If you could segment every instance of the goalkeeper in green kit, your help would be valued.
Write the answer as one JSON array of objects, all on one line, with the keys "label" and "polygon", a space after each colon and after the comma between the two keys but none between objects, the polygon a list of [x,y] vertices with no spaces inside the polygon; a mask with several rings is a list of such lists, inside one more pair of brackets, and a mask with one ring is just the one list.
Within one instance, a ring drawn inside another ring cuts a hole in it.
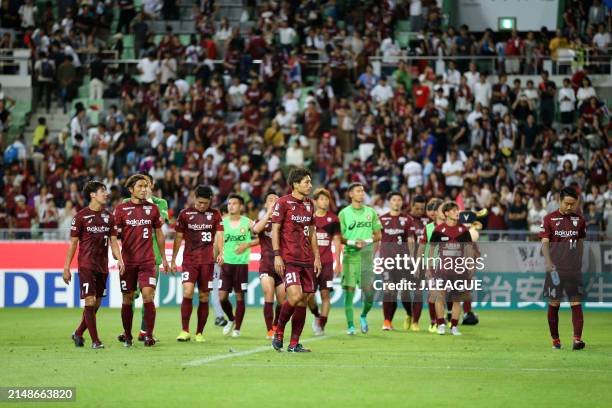
[{"label": "goalkeeper in green kit", "polygon": [[380,241],[382,226],[374,209],[363,204],[365,197],[365,191],[362,183],[352,183],[348,189],[351,205],[344,208],[339,214],[342,240],[345,245],[343,255],[341,284],[345,294],[345,300],[344,304],[348,328],[347,334],[354,335],[355,331],[353,316],[353,301],[356,287],[358,286],[362,289],[363,309],[360,318],[361,332],[365,334],[368,330],[367,315],[373,306],[374,292],[373,283],[374,277],[373,268],[374,242]]},{"label": "goalkeeper in green kit", "polygon": [[[148,201],[154,204],[158,207],[163,223],[168,222],[168,204],[166,200],[152,195],[154,184],[154,179],[149,173],[145,172],[138,173],[145,176],[149,182],[147,197],[147,201]],[[153,234],[153,249],[155,257],[156,271],[156,281],[159,282],[160,265],[162,264],[162,255],[159,251],[155,234]],[[142,320],[140,332],[138,338],[139,341],[143,341],[146,334],[146,330],[144,318],[144,307],[142,310]],[[119,342],[125,341],[122,338],[123,334],[118,337]],[[139,297],[139,292],[135,292],[135,298]],[[125,202],[129,201],[131,199],[127,198],[122,201]]]}]

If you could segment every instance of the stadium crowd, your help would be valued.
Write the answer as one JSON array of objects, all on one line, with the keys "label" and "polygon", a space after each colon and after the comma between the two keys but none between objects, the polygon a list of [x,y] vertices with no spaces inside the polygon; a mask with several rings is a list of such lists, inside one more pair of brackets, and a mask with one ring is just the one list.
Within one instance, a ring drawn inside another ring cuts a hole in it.
[{"label": "stadium crowd", "polygon": [[[229,193],[241,194],[247,203],[247,216],[257,219],[264,193],[271,189],[283,194],[287,189],[285,174],[296,165],[314,169],[316,183],[330,190],[334,210],[347,205],[346,186],[355,180],[369,186],[369,203],[382,213],[387,192],[399,190],[408,204],[415,195],[451,197],[464,209],[490,209],[485,229],[536,231],[544,214],[555,207],[560,189],[570,185],[578,189],[591,238],[611,237],[612,190],[610,174],[609,112],[588,78],[601,67],[588,67],[580,56],[588,48],[591,54],[609,55],[610,10],[599,1],[568,1],[563,28],[553,32],[470,32],[468,27],[448,27],[439,2],[432,0],[370,2],[333,0],[292,2],[246,1],[240,24],[217,17],[219,7],[212,1],[197,2],[193,9],[196,32],[184,39],[169,26],[160,40],[149,27],[156,20],[177,20],[176,1],[145,0],[138,9],[132,0],[106,1],[64,1],[41,3],[3,0],[0,10],[1,28],[15,30],[1,39],[6,46],[32,49],[33,71],[40,105],[50,110],[52,103],[75,114],[61,134],[50,134],[43,118],[32,135],[23,135],[4,148],[0,208],[0,229],[60,228],[66,231],[76,211],[85,205],[81,190],[87,179],[98,178],[108,186],[114,207],[125,194],[122,182],[136,171],[148,171],[156,181],[156,194],[169,201],[171,224],[197,184],[211,185],[216,191],[216,205],[222,205]],[[543,60],[569,48],[578,55],[561,87],[557,87],[543,67]],[[113,100],[108,109],[74,101],[78,87],[89,84],[89,99]],[[108,50],[123,59],[132,48],[137,64],[129,66],[106,62]],[[5,128],[10,118],[10,99],[1,94],[0,117]],[[513,74],[537,75],[538,81],[507,80]],[[408,20],[410,36],[403,39],[401,25]],[[456,56],[443,61],[427,60],[427,56]],[[113,8],[119,8],[118,24],[113,24]],[[424,57],[404,62],[401,56]],[[18,232],[16,237],[30,237],[30,232]],[[483,63],[475,57],[496,57]],[[99,119],[91,123],[92,109]]]}]

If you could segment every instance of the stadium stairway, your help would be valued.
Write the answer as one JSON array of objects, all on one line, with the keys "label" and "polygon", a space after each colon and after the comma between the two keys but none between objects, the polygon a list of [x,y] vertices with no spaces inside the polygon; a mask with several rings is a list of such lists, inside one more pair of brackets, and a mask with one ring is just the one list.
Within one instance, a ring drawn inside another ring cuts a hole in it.
[{"label": "stadium stairway", "polygon": [[30,121],[24,132],[25,141],[27,146],[31,147],[35,129],[38,124],[38,119],[41,117],[45,117],[49,131],[49,139],[53,140],[58,137],[61,131],[69,127],[69,123],[71,118],[69,114],[64,114],[62,108],[51,107],[49,114],[44,107],[39,107],[36,111],[32,112]]}]

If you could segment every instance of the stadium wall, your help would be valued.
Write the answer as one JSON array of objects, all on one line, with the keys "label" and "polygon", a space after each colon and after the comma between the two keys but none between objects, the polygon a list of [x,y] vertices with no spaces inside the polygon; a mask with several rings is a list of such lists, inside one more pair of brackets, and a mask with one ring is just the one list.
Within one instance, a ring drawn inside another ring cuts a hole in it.
[{"label": "stadium wall", "polygon": [[[20,307],[39,308],[62,307],[80,307],[79,290],[76,257],[71,267],[74,273],[72,282],[67,287],[62,280],[63,265],[68,246],[66,242],[30,242],[1,242],[0,248],[0,307]],[[506,242],[500,243],[480,243],[481,251],[487,254],[486,270],[476,274],[476,279],[482,279],[483,290],[474,294],[475,305],[480,308],[501,309],[542,309],[545,304],[542,298],[544,277],[543,268],[539,242]],[[584,275],[587,308],[595,309],[612,310],[612,242],[592,242],[585,246],[583,270],[588,271]],[[179,306],[182,300],[182,288],[179,276],[161,276],[155,302],[161,306]],[[249,283],[246,299],[248,306],[258,306],[264,304],[258,277],[259,253],[254,250],[251,255]],[[110,277],[107,291],[108,295],[103,302],[104,307],[121,307],[121,297],[117,267],[110,256]],[[339,279],[335,279],[331,305],[342,306],[342,292]],[[182,262],[182,248],[176,261],[179,266]],[[167,257],[171,255],[171,243],[167,243]],[[359,295],[354,301],[359,303]]]}]

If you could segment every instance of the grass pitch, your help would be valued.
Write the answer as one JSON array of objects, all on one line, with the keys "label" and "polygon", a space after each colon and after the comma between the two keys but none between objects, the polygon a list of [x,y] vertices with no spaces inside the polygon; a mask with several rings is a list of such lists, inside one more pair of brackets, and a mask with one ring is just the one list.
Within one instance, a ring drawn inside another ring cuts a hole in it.
[{"label": "grass pitch", "polygon": [[[351,337],[344,334],[344,315],[342,309],[332,309],[326,337],[313,338],[310,326],[313,317],[309,315],[302,340],[314,353],[294,354],[274,352],[266,339],[261,308],[247,308],[241,338],[225,338],[210,317],[205,332],[207,343],[178,343],[174,340],[180,329],[180,312],[178,308],[158,308],[155,335],[162,341],[148,350],[139,343],[129,350],[115,340],[121,329],[120,310],[103,308],[98,315],[98,331],[107,349],[91,350],[87,331],[85,349],[76,349],[69,337],[80,320],[81,309],[0,309],[0,386],[76,386],[76,403],[29,403],[25,406],[151,406],[155,407],[208,406],[278,407],[283,406],[468,406],[472,407],[511,406],[612,406],[612,354],[610,344],[612,337],[612,318],[610,312],[586,312],[584,336],[588,348],[575,352],[571,350],[571,314],[567,311],[560,312],[560,332],[564,350],[552,350],[544,311],[481,311],[479,326],[461,327],[463,337],[441,336],[427,332],[428,314],[424,311],[420,332],[381,332],[382,314],[379,308],[370,313],[370,334]],[[394,326],[401,329],[403,313],[398,310]],[[134,326],[140,326],[140,314],[137,310]],[[192,330],[196,319],[194,307]]]}]

